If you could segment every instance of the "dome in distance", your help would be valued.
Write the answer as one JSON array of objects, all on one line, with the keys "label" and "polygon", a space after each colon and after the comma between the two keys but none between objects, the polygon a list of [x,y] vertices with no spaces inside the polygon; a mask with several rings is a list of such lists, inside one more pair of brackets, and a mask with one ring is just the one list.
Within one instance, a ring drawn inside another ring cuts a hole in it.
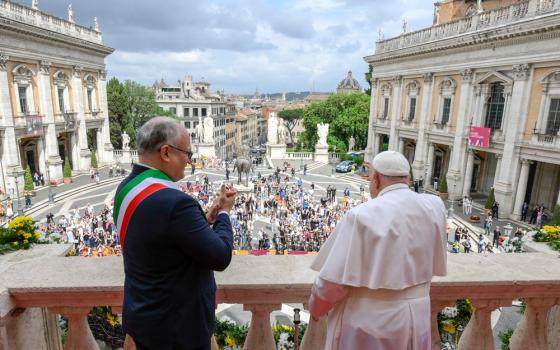
[{"label": "dome in distance", "polygon": [[337,88],[338,93],[339,92],[360,91],[361,87],[359,83],[352,75],[352,70],[348,71],[347,77],[340,82]]}]

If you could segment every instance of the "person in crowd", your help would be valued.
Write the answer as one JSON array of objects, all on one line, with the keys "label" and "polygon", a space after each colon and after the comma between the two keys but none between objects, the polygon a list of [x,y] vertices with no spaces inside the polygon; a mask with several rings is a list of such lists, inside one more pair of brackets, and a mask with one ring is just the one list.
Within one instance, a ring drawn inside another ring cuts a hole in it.
[{"label": "person in crowd", "polygon": [[521,221],[525,222],[527,220],[527,216],[529,207],[528,203],[525,200],[524,202],[521,209]]},{"label": "person in crowd", "polygon": [[375,156],[372,164],[373,172],[370,179],[370,192],[372,199],[351,209],[338,224],[320,251],[311,268],[319,272],[312,288],[309,306],[311,316],[315,321],[329,313],[325,349],[372,349],[383,350],[406,349],[431,349],[430,283],[433,276],[444,276],[446,272],[446,207],[439,197],[416,193],[409,188],[410,165],[403,155],[394,151],[384,151]]},{"label": "person in crowd", "polygon": [[206,214],[195,200],[182,192],[176,182],[184,178],[184,167],[191,162],[192,153],[190,136],[187,130],[173,119],[166,117],[156,117],[148,121],[138,130],[136,139],[139,161],[133,167],[131,173],[117,188],[115,199],[114,218],[123,255],[125,278],[123,312],[123,330],[127,335],[127,344],[134,343],[137,349],[209,349],[214,323],[216,285],[212,271],[226,269],[232,259],[233,235],[229,214],[235,200],[236,190],[223,185],[220,190],[220,194]]}]

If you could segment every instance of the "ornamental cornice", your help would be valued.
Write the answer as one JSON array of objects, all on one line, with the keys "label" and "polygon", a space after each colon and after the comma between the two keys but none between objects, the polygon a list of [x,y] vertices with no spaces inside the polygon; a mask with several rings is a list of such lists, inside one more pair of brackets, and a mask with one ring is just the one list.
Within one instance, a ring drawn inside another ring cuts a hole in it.
[{"label": "ornamental cornice", "polygon": [[77,65],[75,66],[73,66],[73,73],[74,77],[80,79],[82,75],[82,73],[84,69],[84,67]]},{"label": "ornamental cornice", "polygon": [[49,70],[51,66],[51,62],[50,61],[42,60],[40,61],[39,62],[39,70],[40,74],[44,75],[48,75],[49,74]]},{"label": "ornamental cornice", "polygon": [[484,48],[489,48],[493,49],[500,46],[506,46],[510,43],[516,44],[527,41],[534,41],[536,35],[539,40],[560,37],[560,31],[558,31],[560,16],[549,16],[549,17],[537,19],[524,23],[514,23],[510,25],[498,28],[491,28],[475,32],[429,42],[405,48],[364,57],[365,61],[370,64],[374,64],[386,61],[393,63],[397,59],[407,58],[414,55],[415,60],[420,55],[437,56],[441,55],[440,51],[449,50],[472,51],[474,45]]},{"label": "ornamental cornice", "polygon": [[434,73],[430,73],[432,72],[423,74],[423,79],[425,83],[432,83],[433,81]]},{"label": "ornamental cornice", "polygon": [[393,77],[392,81],[394,82],[395,86],[395,87],[399,87],[401,86],[403,81],[403,77],[401,75],[397,75]]},{"label": "ornamental cornice", "polygon": [[474,72],[473,69],[469,68],[466,68],[460,72],[461,76],[462,76],[463,82],[472,82],[474,76]]},{"label": "ornamental cornice", "polygon": [[2,52],[0,52],[0,71],[6,71],[7,61],[9,60],[9,56],[8,56]]},{"label": "ornamental cornice", "polygon": [[530,65],[525,63],[526,64],[513,65],[513,70],[514,80],[519,80],[523,81],[528,79],[530,71]]}]

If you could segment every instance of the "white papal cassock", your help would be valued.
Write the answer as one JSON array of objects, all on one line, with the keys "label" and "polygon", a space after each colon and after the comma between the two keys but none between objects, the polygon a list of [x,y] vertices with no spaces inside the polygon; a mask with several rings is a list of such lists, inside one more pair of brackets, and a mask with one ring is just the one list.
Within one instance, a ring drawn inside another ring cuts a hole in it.
[{"label": "white papal cassock", "polygon": [[313,287],[313,295],[335,305],[328,317],[328,335],[325,349],[425,350],[431,347],[430,308],[429,289],[432,276],[444,276],[446,272],[446,223],[445,206],[440,198],[429,194],[419,194],[410,190],[406,184],[396,184],[387,187],[381,191],[378,197],[351,209],[341,221],[321,249],[311,268],[319,272]]}]

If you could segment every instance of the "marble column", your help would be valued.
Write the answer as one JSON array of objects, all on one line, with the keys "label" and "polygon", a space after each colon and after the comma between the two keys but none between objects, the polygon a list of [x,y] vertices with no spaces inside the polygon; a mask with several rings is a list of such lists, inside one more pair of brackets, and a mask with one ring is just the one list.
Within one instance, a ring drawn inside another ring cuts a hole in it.
[{"label": "marble column", "polygon": [[431,109],[433,89],[433,73],[427,73],[423,75],[424,81],[422,96],[422,101],[418,129],[418,134],[414,157],[414,161],[412,165],[414,179],[418,179],[422,176],[424,176],[424,168],[426,161],[426,150],[427,146],[426,137],[426,131],[428,126],[429,114]]},{"label": "marble column", "polygon": [[101,114],[103,118],[102,135],[103,143],[104,147],[103,164],[110,164],[114,163],[114,159],[113,146],[111,142],[110,135],[110,128],[108,112],[107,94],[106,87],[106,71],[104,70],[99,71],[98,87],[99,91],[99,95]]},{"label": "marble column", "polygon": [[48,309],[50,312],[56,314],[60,314],[68,320],[68,335],[65,347],[65,350],[97,350],[99,347],[92,333],[87,320],[87,316],[91,308],[85,307],[56,307]]},{"label": "marble column", "polygon": [[[495,158],[497,159],[497,163],[494,178],[493,187],[495,188],[499,179],[500,170],[502,162],[502,154],[495,154]],[[501,206],[501,201],[500,204]]]},{"label": "marble column", "polygon": [[81,172],[85,172],[89,171],[91,164],[91,152],[88,147],[87,138],[87,129],[84,111],[85,111],[83,94],[82,73],[82,67],[75,66],[73,69],[73,78],[72,82],[74,103],[74,112],[76,112],[76,120],[77,128],[76,132],[77,140],[77,145],[79,150],[78,165],[74,164],[74,167],[78,169]]},{"label": "marble column", "polygon": [[252,315],[250,326],[243,349],[246,350],[256,349],[271,350],[275,350],[276,348],[271,328],[270,319],[270,313],[275,310],[279,310],[282,306],[279,304],[245,304],[242,308],[246,311],[251,311]]},{"label": "marble column", "polygon": [[513,218],[518,220],[521,216],[521,212],[522,206],[524,201],[528,183],[528,179],[530,167],[532,163],[531,161],[525,159],[521,159],[521,169],[518,182],[516,195],[515,198],[515,202],[513,210]]},{"label": "marble column", "polygon": [[397,125],[400,118],[401,108],[401,98],[403,86],[402,85],[402,76],[396,76],[394,79],[394,88],[395,92],[393,95],[393,104],[391,116],[390,126],[389,145],[388,150],[398,150],[399,141],[398,140]]},{"label": "marble column", "polygon": [[424,187],[429,187],[433,186],[432,176],[433,172],[434,154],[435,151],[433,143],[429,143],[428,146],[428,150],[426,168],[426,177],[424,183]]},{"label": "marble column", "polygon": [[465,135],[465,131],[470,121],[467,116],[470,112],[470,107],[472,103],[471,99],[473,87],[472,85],[473,73],[472,69],[467,68],[461,72],[462,78],[461,89],[457,119],[455,129],[455,134],[453,144],[453,150],[451,154],[447,175],[448,183],[448,187],[450,190],[450,199],[458,199],[460,195],[459,191],[463,188],[462,186],[464,181],[463,172],[461,168],[462,160],[466,150],[467,144]]},{"label": "marble column", "polygon": [[472,150],[468,150],[467,153],[467,161],[466,168],[464,176],[465,181],[464,179],[462,194],[463,197],[467,196],[468,198],[470,195],[470,191],[472,180],[474,164],[474,153]]},{"label": "marble column", "polygon": [[[40,106],[43,117],[43,125],[46,125],[46,130],[43,138],[44,142],[45,159],[41,161],[48,161],[49,174],[51,179],[58,182],[62,181],[63,169],[62,165],[63,161],[60,156],[58,150],[58,144],[52,98],[52,92],[50,72],[51,63],[47,61],[39,61],[39,69],[38,82],[40,94]],[[40,167],[44,168],[42,164]]]},{"label": "marble column", "polygon": [[378,87],[377,79],[372,79],[371,95],[370,106],[369,120],[368,127],[368,131],[367,144],[364,157],[365,161],[371,162],[376,154],[375,148],[374,144],[377,139],[377,134],[374,130],[374,126],[375,122],[377,106],[377,85]]},{"label": "marble column", "polygon": [[403,138],[399,138],[398,147],[398,152],[402,154],[404,154],[404,152],[405,142]]},{"label": "marble column", "polygon": [[372,159],[373,161],[373,157],[379,153],[381,149],[380,145],[381,141],[381,138],[379,133],[376,133],[375,136],[372,149],[373,153],[373,155]]},{"label": "marble column", "polygon": [[505,134],[504,137],[503,158],[500,164],[499,175],[498,181],[495,184],[495,195],[496,201],[500,203],[500,217],[508,217],[512,212],[514,201],[514,181],[519,168],[519,147],[517,146],[522,138],[523,128],[526,123],[530,95],[531,85],[529,77],[531,74],[531,69],[529,64],[522,64],[513,66],[513,70],[514,82],[511,88],[511,94],[506,93],[506,98],[507,104],[503,123],[508,126],[504,130]]},{"label": "marble column", "polygon": [[[15,135],[14,122],[11,105],[11,101],[9,91],[11,87],[9,83],[6,68],[9,57],[0,51],[0,117],[4,126],[4,134],[1,141],[1,160],[2,168],[1,174],[2,178],[0,184],[6,187],[3,191],[7,192],[11,187],[15,194],[16,184],[16,179],[10,175],[16,173],[22,173],[22,168],[19,156],[18,143]],[[23,174],[17,178],[20,184],[24,184]]]},{"label": "marble column", "polygon": [[558,302],[553,298],[529,298],[525,300],[527,305],[524,314],[524,316],[518,324],[510,340],[510,350],[523,350],[527,349],[536,350],[548,350],[549,348],[547,338],[547,314],[551,307],[555,305]]}]

